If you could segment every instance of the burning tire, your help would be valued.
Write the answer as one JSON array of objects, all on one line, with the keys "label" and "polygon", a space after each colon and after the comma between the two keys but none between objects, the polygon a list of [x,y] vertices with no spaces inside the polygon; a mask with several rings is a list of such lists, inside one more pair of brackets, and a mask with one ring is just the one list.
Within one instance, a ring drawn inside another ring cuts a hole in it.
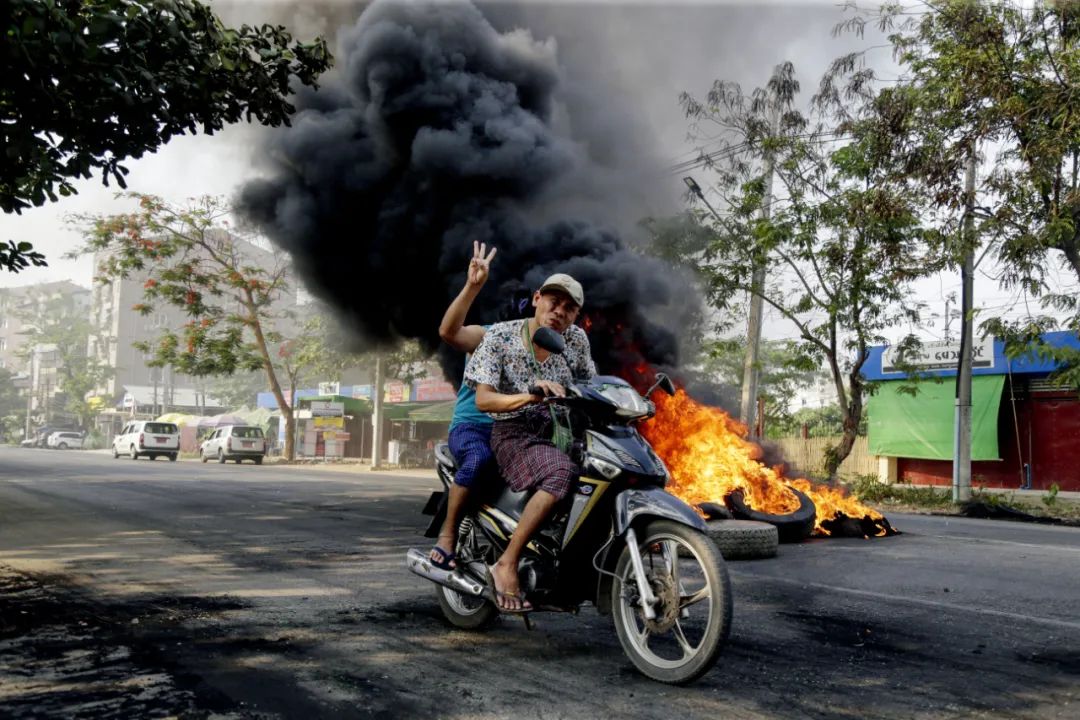
[{"label": "burning tire", "polygon": [[725,560],[749,560],[776,557],[778,550],[778,529],[770,524],[748,520],[720,519],[707,521],[707,533],[720,551]]},{"label": "burning tire", "polygon": [[785,515],[777,515],[755,511],[745,505],[743,493],[737,490],[726,497],[726,502],[735,518],[768,523],[776,528],[780,542],[788,543],[799,542],[811,536],[815,526],[816,516],[816,508],[813,502],[808,496],[794,488],[788,488],[800,501],[800,507],[793,512]]}]

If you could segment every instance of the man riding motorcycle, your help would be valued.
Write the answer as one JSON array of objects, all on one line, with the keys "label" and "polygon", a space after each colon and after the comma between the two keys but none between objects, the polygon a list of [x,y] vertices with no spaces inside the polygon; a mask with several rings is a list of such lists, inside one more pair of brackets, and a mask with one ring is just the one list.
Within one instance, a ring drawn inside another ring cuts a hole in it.
[{"label": "man riding motorcycle", "polygon": [[[521,612],[533,609],[520,590],[517,572],[522,550],[559,501],[567,496],[578,479],[578,467],[553,441],[554,420],[548,408],[536,406],[546,396],[565,397],[565,386],[577,380],[588,380],[596,374],[584,330],[573,324],[585,300],[581,284],[568,275],[556,274],[549,277],[533,297],[534,315],[531,319],[494,324],[468,362],[464,381],[476,390],[477,409],[491,414],[496,423],[492,431],[492,446],[501,474],[513,492],[535,490],[503,555],[489,568],[499,609],[505,612]],[[566,337],[566,350],[557,356],[534,344],[533,337],[539,327],[546,327]]]}]

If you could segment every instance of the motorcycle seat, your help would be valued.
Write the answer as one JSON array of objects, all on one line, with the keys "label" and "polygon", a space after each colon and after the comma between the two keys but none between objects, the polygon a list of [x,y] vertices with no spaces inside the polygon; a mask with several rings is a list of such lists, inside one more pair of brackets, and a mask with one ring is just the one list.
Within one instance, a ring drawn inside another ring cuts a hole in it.
[{"label": "motorcycle seat", "polygon": [[527,490],[516,492],[512,490],[505,484],[500,487],[501,491],[491,504],[495,507],[510,515],[515,518],[520,516],[531,496],[531,492]]},{"label": "motorcycle seat", "polygon": [[447,443],[437,443],[434,452],[438,463],[446,467],[451,470],[456,470],[456,461],[455,461]]}]

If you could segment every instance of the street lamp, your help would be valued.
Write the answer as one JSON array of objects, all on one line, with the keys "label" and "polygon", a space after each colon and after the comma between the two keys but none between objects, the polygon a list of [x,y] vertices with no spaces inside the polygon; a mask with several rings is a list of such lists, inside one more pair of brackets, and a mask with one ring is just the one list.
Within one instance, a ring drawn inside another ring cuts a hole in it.
[{"label": "street lamp", "polygon": [[706,206],[717,221],[723,223],[722,219],[716,211],[707,200],[701,188],[692,176],[684,176],[683,180],[690,192],[694,195]]}]

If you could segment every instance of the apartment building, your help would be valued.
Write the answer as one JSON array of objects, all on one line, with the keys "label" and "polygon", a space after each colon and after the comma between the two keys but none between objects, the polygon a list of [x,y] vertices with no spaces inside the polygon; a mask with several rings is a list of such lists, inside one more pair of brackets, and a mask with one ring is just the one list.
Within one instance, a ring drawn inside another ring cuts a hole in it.
[{"label": "apartment building", "polygon": [[[179,330],[189,319],[181,309],[163,302],[156,304],[152,313],[144,315],[132,308],[144,300],[144,287],[149,275],[135,273],[126,278],[103,282],[96,272],[90,311],[92,322],[99,330],[89,341],[90,354],[114,370],[113,374],[99,390],[99,394],[107,398],[111,406],[118,410],[158,413],[165,409],[190,411],[216,408],[216,401],[206,397],[206,382],[202,379],[181,374],[170,368],[158,368],[147,366],[153,354],[141,352],[133,345],[138,342],[153,342],[165,328]],[[232,236],[231,241],[247,262],[271,272],[280,266],[281,255]],[[282,296],[273,309],[275,314],[284,314],[297,306],[295,288]],[[95,268],[100,266],[101,256],[94,256]],[[292,288],[291,278],[286,273],[286,280]]]},{"label": "apartment building", "polygon": [[32,319],[43,317],[50,307],[61,300],[66,312],[86,312],[91,302],[91,291],[67,280],[4,288],[0,288],[0,366],[19,374],[31,374],[30,359],[19,356],[31,354],[27,347],[28,337],[22,333],[32,326]]}]

